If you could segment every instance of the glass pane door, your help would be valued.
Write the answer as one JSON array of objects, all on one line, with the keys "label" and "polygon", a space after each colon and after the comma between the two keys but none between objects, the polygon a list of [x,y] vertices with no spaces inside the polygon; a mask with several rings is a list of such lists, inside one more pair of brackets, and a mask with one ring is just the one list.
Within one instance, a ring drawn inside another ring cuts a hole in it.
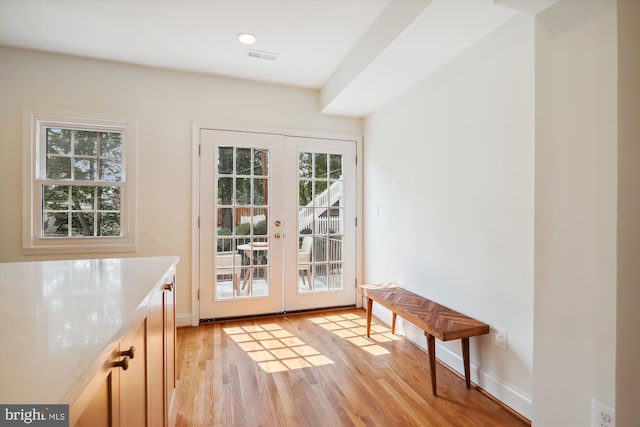
[{"label": "glass pane door", "polygon": [[306,151],[301,149],[298,154],[298,241],[298,293],[307,293],[342,290],[344,286],[343,273],[343,264],[344,196],[343,155],[339,153]]},{"label": "glass pane door", "polygon": [[285,181],[286,195],[293,194],[291,208],[287,210],[287,235],[296,235],[293,249],[288,249],[291,241],[287,241],[287,255],[285,261],[296,260],[286,263],[287,287],[285,291],[285,304],[288,310],[293,310],[350,305],[355,304],[355,142],[310,138],[286,137],[285,141],[286,147],[286,168],[296,178]]},{"label": "glass pane door", "polygon": [[283,204],[282,191],[277,191],[281,181],[281,162],[282,136],[276,135],[206,130],[201,134],[200,201],[200,304],[201,318],[219,318],[278,312],[282,311],[282,255],[283,251],[281,226]]},{"label": "glass pane door", "polygon": [[269,149],[254,147],[244,147],[217,145],[215,159],[217,166],[216,180],[217,196],[216,221],[216,264],[215,299],[220,300],[253,297],[267,297],[269,293],[269,262],[270,258],[268,237],[269,203]]}]

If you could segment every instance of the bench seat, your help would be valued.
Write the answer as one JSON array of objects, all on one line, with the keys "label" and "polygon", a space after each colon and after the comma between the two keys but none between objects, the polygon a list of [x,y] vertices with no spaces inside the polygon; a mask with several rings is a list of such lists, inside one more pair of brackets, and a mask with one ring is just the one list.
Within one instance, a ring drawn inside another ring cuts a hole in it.
[{"label": "bench seat", "polygon": [[367,299],[367,336],[370,337],[370,331],[373,302],[381,304],[392,312],[392,332],[394,334],[397,314],[424,331],[427,342],[433,395],[437,396],[435,361],[435,338],[444,341],[461,339],[466,387],[470,387],[469,337],[488,334],[490,330],[489,325],[418,295],[395,284],[374,284],[370,285],[362,285],[358,288]]}]

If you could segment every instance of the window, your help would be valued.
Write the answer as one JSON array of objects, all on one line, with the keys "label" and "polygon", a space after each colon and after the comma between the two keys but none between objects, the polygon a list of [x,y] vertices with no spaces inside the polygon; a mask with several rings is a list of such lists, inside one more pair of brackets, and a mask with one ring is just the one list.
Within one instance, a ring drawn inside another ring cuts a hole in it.
[{"label": "window", "polygon": [[66,114],[25,111],[25,125],[28,129],[25,141],[25,196],[25,217],[23,250],[28,253],[71,253],[131,251],[135,250],[135,175],[133,170],[135,163],[135,119],[128,117],[110,117],[81,114]]}]

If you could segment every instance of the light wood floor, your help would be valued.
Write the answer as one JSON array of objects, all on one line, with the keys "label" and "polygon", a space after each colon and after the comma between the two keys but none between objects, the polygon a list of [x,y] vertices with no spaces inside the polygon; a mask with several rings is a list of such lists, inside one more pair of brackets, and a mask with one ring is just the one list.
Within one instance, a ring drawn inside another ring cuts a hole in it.
[{"label": "light wood floor", "polygon": [[378,324],[372,325],[372,339],[366,339],[366,311],[358,309],[344,310],[238,321],[178,329],[178,411],[177,426],[314,426],[525,426],[529,425],[516,417],[475,389],[465,389],[464,379],[441,364],[437,364],[438,397],[432,397],[427,354],[413,344],[390,333],[389,329]]}]

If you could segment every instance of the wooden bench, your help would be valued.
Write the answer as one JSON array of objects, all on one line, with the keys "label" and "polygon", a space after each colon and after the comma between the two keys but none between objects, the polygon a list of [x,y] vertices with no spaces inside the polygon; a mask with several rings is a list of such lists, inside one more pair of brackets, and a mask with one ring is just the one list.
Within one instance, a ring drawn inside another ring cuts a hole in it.
[{"label": "wooden bench", "polygon": [[396,319],[398,315],[420,328],[424,331],[427,341],[433,395],[437,396],[436,385],[435,352],[435,338],[445,341],[461,338],[466,387],[470,387],[469,337],[488,334],[490,330],[489,325],[462,314],[393,284],[383,284],[381,285],[363,285],[359,287],[362,293],[367,299],[367,336],[370,337],[372,310],[374,301],[389,309],[393,313],[391,331],[395,332]]}]

